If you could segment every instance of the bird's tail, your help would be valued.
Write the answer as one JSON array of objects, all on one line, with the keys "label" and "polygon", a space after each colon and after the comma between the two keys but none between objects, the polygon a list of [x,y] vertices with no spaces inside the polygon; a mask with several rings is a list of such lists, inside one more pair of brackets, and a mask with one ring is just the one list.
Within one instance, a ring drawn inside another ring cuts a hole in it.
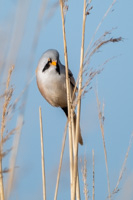
[{"label": "bird's tail", "polygon": [[[83,141],[81,133],[81,130],[79,126],[79,133],[78,142],[82,145],[83,145]],[[73,120],[75,132],[74,130],[75,134],[76,132],[76,118],[77,120],[76,115],[74,112]]]},{"label": "bird's tail", "polygon": [[[74,129],[74,133],[76,133],[76,115],[74,111],[73,115],[73,119]],[[83,141],[81,133],[81,130],[79,126],[79,135],[78,142],[82,145],[83,145]],[[68,109],[69,108],[65,107],[61,109],[65,112],[65,113],[68,118]]]}]

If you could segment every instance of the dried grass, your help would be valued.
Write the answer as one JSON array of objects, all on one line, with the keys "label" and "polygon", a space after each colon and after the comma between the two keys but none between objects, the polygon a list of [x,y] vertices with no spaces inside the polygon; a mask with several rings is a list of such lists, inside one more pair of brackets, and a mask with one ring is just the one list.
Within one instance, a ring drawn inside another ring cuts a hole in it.
[{"label": "dried grass", "polygon": [[[88,92],[87,88],[90,84],[92,79],[104,69],[100,67],[97,71],[92,68],[90,70],[89,67],[90,61],[93,55],[101,49],[105,44],[118,42],[122,40],[122,37],[114,38],[110,37],[109,39],[105,39],[111,32],[106,32],[93,44],[94,39],[103,21],[108,14],[114,4],[117,0],[113,0],[113,1],[104,15],[101,21],[97,27],[95,32],[90,42],[87,50],[85,56],[84,55],[85,26],[86,16],[89,15],[92,8],[92,6],[90,7],[91,0],[87,4],[85,0],[84,1],[83,19],[82,38],[81,51],[80,66],[79,75],[77,79],[75,88],[74,93],[76,92],[78,83],[79,83],[78,90],[78,94],[74,103],[70,93],[70,82],[68,76],[68,68],[67,47],[65,29],[65,16],[68,10],[68,5],[66,5],[66,1],[60,0],[63,34],[64,49],[66,72],[67,98],[68,102],[68,109],[69,131],[69,141],[70,163],[70,176],[71,200],[76,200],[74,199],[81,200],[80,193],[78,166],[78,137],[80,118],[80,114],[81,100],[82,96]],[[0,199],[3,200],[5,199],[4,195],[3,174],[9,172],[8,183],[6,189],[6,199],[9,198],[12,190],[15,166],[18,149],[23,123],[24,113],[25,107],[23,107],[23,114],[19,115],[17,123],[16,128],[11,131],[5,136],[4,133],[6,127],[7,117],[9,113],[8,107],[13,93],[13,87],[9,88],[11,76],[13,69],[12,67],[9,71],[8,77],[6,85],[6,91],[0,97],[1,98],[5,97],[5,101],[3,105],[3,109],[1,127],[0,155]],[[37,26],[33,41],[32,48],[31,56],[29,60],[29,66],[33,66],[32,65],[35,54],[36,47],[40,32],[43,22],[43,17],[45,12],[46,6],[47,1],[43,1],[40,7]],[[22,22],[23,22],[23,26],[21,28],[21,33],[16,45],[15,50],[12,54],[11,50],[14,43],[17,28],[16,24],[15,24],[9,47],[9,54],[6,55],[7,61],[7,67],[12,57],[15,58],[19,49],[20,45],[23,35],[23,31],[25,24],[26,17],[28,13],[26,11],[25,17]],[[108,169],[106,148],[104,134],[104,105],[102,111],[100,108],[100,102],[97,95],[97,101],[99,113],[99,118],[103,141],[106,169],[107,175],[108,189],[109,199],[111,199],[110,186]],[[9,169],[2,169],[2,160],[7,154],[11,149],[4,152],[3,149],[3,145],[15,132],[17,133],[14,138],[14,142],[12,152]],[[45,173],[44,162],[44,154],[42,124],[41,108],[39,108],[40,120],[41,145],[42,159],[42,168],[43,190],[43,199],[46,199]],[[59,183],[61,171],[62,162],[67,130],[67,124],[66,126],[62,146],[62,148],[56,186],[55,195],[54,199],[56,200],[57,198]],[[85,199],[88,200],[87,170],[87,162],[84,158],[84,166],[82,170],[84,186],[84,191]],[[118,192],[118,187],[123,174],[131,145],[131,140],[125,157],[125,158],[116,186],[112,194]],[[95,172],[94,151],[92,151],[93,163],[93,184],[92,199],[95,200]],[[76,132],[76,136],[74,136],[73,120],[73,112],[75,109],[77,105],[77,117]],[[12,110],[13,110],[27,88],[27,84],[24,90],[16,100],[12,106]],[[18,16],[22,5],[20,0],[18,6],[16,10],[16,16]],[[29,68],[27,75],[27,80],[29,80],[29,76],[31,71],[31,67]],[[84,84],[82,83],[83,75],[85,76],[86,80]],[[58,4],[57,1],[53,8],[54,12]],[[23,102],[27,97],[28,91],[24,96]],[[49,19],[51,16],[51,12],[48,17]],[[29,0],[27,5],[29,5]],[[27,7],[28,12],[28,6]]]},{"label": "dried grass", "polygon": [[[89,9],[90,0],[87,4],[85,0],[84,3],[83,19],[82,38],[81,53],[80,66],[79,75],[76,82],[75,88],[73,94],[72,99],[73,105],[72,103],[71,110],[71,122],[72,120],[72,115],[77,105],[77,113],[76,134],[76,142],[73,142],[74,150],[73,149],[74,155],[74,164],[75,165],[71,164],[71,157],[70,160],[70,168],[71,170],[72,166],[74,167],[72,171],[71,172],[71,182],[73,178],[73,186],[71,183],[71,199],[75,199],[76,195],[76,186],[78,171],[78,131],[80,119],[80,113],[81,97],[87,93],[88,92],[86,88],[90,85],[92,79],[98,74],[100,74],[103,69],[104,68],[100,68],[97,70],[90,69],[88,74],[86,70],[86,69],[90,62],[91,57],[104,45],[109,43],[113,43],[121,41],[123,39],[120,37],[116,38],[112,38],[112,37],[108,39],[104,38],[111,32],[106,32],[96,41],[92,47],[92,49],[90,48],[93,41],[97,32],[101,25],[103,21],[109,12],[116,1],[113,1],[106,12],[98,26],[90,43],[88,47],[88,51],[86,53],[84,58],[84,42],[85,26],[86,16],[90,14],[90,10],[92,9],[92,5]],[[68,80],[67,73],[68,66],[67,53],[66,39],[65,32],[65,26],[63,9],[65,4],[65,1],[60,1],[62,18],[63,33],[64,43],[65,64],[66,68],[66,78],[67,88],[69,88],[69,83],[67,83],[67,78]],[[110,186],[108,172],[107,160],[107,156],[104,137],[104,130],[103,125],[102,123],[101,128],[103,139],[104,148],[105,156],[106,169],[107,173],[108,185],[109,199],[110,197]],[[79,82],[78,93],[76,100],[73,102],[73,99],[75,93],[77,89],[78,82]],[[82,80],[83,72],[87,78],[84,85],[82,87]],[[68,105],[70,102],[70,93],[68,96]],[[72,139],[72,137],[69,130],[69,141],[71,137]],[[107,63],[110,59],[109,59],[105,61],[103,65]],[[73,141],[75,140],[73,134]],[[68,5],[67,7],[66,11],[67,9],[68,11]],[[68,108],[69,112],[70,114],[70,108],[69,110]],[[69,149],[71,149],[70,146],[69,145]],[[71,155],[73,154],[71,150]],[[72,172],[73,170],[73,174],[72,176]],[[94,200],[94,196],[93,194],[93,198]],[[69,116],[69,119],[70,121],[70,117]],[[83,60],[86,59],[85,61]]]},{"label": "dried grass", "polygon": [[104,130],[104,118],[105,120],[104,113],[104,103],[101,111],[101,104],[98,97],[98,93],[96,93],[97,104],[98,108],[99,119],[100,127],[102,135],[103,144],[104,150],[105,161],[106,169],[107,178],[108,190],[108,198],[111,199],[110,185],[109,174],[108,166],[107,157],[107,152],[105,143]]},{"label": "dried grass", "polygon": [[0,136],[1,137],[0,140],[1,138],[0,143],[0,194],[1,200],[4,200],[5,199],[4,194],[4,185],[3,180],[2,161],[3,155],[4,157],[7,153],[8,152],[3,152],[3,137],[6,125],[6,117],[8,112],[8,108],[10,101],[12,97],[13,92],[13,88],[11,87],[10,89],[9,86],[11,79],[11,77],[14,67],[13,65],[9,70],[8,75],[7,82],[6,80],[6,85],[5,100],[3,106],[2,119],[1,123]]},{"label": "dried grass", "polygon": [[84,188],[83,193],[84,191],[85,200],[88,200],[89,198],[89,193],[87,181],[87,161],[85,156],[84,158],[84,164],[81,170],[82,174],[83,184],[84,182]]},{"label": "dried grass", "polygon": [[10,172],[8,175],[6,189],[5,195],[6,193],[6,199],[9,199],[14,183],[13,185],[14,177],[15,165],[18,151],[19,143],[22,129],[23,125],[23,120],[24,122],[23,115],[19,115],[17,121],[16,128],[17,126],[17,131],[14,138],[12,151],[11,154],[10,158],[10,162],[9,166]]},{"label": "dried grass", "polygon": [[88,55],[88,51],[89,53],[92,44],[98,31],[104,20],[107,16],[112,8],[116,2],[116,0],[113,0],[112,3],[107,10],[99,23],[92,37],[87,49],[85,55],[85,59]]},{"label": "dried grass", "polygon": [[119,191],[119,187],[118,189],[121,180],[123,176],[123,174],[125,170],[126,163],[128,158],[129,152],[131,148],[132,144],[133,137],[133,133],[132,132],[130,139],[127,151],[125,157],[122,167],[120,171],[120,172],[116,186],[112,193],[112,195],[118,192]]},{"label": "dried grass", "polygon": [[14,67],[13,65],[9,70],[8,75],[7,81],[6,84],[5,100],[5,101],[3,105],[3,111],[2,115],[1,128],[0,133],[1,137],[1,141],[3,141],[3,136],[6,124],[6,119],[7,109],[11,99],[13,92],[13,88],[9,88],[9,84],[10,84],[11,77]]},{"label": "dried grass", "polygon": [[[10,195],[13,185],[14,171],[16,160],[19,143],[20,136],[19,132],[20,134],[22,127],[23,123],[23,119],[19,115],[17,126],[16,126],[17,128],[12,129],[9,133],[8,130],[4,136],[4,133],[7,125],[7,121],[13,110],[13,104],[9,105],[13,94],[13,88],[10,86],[11,76],[14,69],[14,66],[13,66],[9,69],[8,76],[6,84],[6,87],[4,95],[5,99],[3,106],[2,120],[1,123],[1,131],[0,152],[0,165],[1,171],[0,175],[1,193],[1,199],[8,199]],[[13,147],[5,151],[3,149],[3,143],[4,145],[7,141],[14,133],[17,133],[14,138],[14,142]],[[11,153],[9,169],[7,168],[3,169],[2,162],[3,157],[5,157],[10,151]],[[11,173],[8,173],[8,179],[6,187],[5,196],[4,194],[3,175],[3,173],[6,173],[9,172]]]}]

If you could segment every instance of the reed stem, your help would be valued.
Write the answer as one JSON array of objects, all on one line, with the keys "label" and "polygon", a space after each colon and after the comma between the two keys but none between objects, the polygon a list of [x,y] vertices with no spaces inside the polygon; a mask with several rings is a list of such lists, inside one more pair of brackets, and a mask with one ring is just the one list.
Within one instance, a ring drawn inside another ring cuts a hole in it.
[{"label": "reed stem", "polygon": [[75,147],[74,156],[74,169],[73,186],[73,195],[72,199],[75,200],[76,192],[76,183],[77,179],[78,163],[78,142],[79,132],[80,116],[81,104],[81,100],[82,84],[82,79],[83,69],[84,53],[84,47],[85,33],[85,29],[86,13],[86,0],[84,0],[83,16],[83,20],[82,35],[81,52],[80,63],[80,67],[79,80],[79,84],[78,93],[80,97],[78,100],[77,105],[77,113],[76,130],[76,136],[75,145],[74,149]]},{"label": "reed stem", "polygon": [[45,172],[45,168],[44,155],[44,151],[43,136],[43,129],[42,120],[41,107],[39,107],[39,113],[40,125],[40,129],[41,143],[41,154],[42,168],[42,178],[43,192],[43,200],[46,200],[46,183]]},{"label": "reed stem", "polygon": [[64,52],[65,64],[66,78],[66,82],[67,98],[68,113],[69,127],[69,147],[70,163],[70,176],[71,192],[71,198],[72,196],[72,188],[73,188],[72,186],[73,182],[72,178],[73,180],[73,153],[72,138],[72,134],[71,117],[71,109],[70,94],[71,96],[70,91],[70,80],[68,74],[68,65],[67,48],[66,38],[65,27],[64,15],[63,10],[63,0],[60,0],[61,15],[62,21],[63,36],[64,48]]}]

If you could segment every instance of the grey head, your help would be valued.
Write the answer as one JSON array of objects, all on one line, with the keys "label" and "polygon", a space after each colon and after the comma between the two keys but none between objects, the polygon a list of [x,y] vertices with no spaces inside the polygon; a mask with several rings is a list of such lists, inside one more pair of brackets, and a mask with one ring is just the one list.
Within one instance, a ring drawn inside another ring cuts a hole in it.
[{"label": "grey head", "polygon": [[50,50],[45,51],[42,56],[41,58],[45,58],[44,57],[47,59],[51,58],[53,60],[57,60],[58,62],[59,58],[59,54],[57,50],[53,49],[48,49]]},{"label": "grey head", "polygon": [[48,49],[50,50],[45,51],[41,57],[39,61],[38,66],[36,72],[36,74],[40,73],[44,73],[43,72],[48,70],[46,69],[50,69],[49,68],[53,70],[54,68],[50,68],[50,64],[52,64],[57,67],[55,68],[57,72],[60,74],[60,67],[59,67],[61,64],[59,60],[59,54],[57,50],[53,49]]},{"label": "grey head", "polygon": [[61,62],[59,60],[59,54],[57,50],[53,49],[48,49],[50,50],[45,51],[41,57],[38,64],[37,71],[35,72],[40,71],[41,72],[44,67],[48,62],[49,58],[51,61],[56,61],[57,63]]}]

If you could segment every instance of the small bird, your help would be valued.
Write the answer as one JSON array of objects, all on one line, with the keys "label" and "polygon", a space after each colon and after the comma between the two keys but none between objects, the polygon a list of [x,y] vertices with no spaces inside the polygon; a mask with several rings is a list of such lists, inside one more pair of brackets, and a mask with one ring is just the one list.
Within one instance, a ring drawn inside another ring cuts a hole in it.
[{"label": "small bird", "polygon": [[[67,96],[66,87],[66,79],[65,66],[61,64],[60,60],[59,59],[59,54],[57,50],[53,49],[50,49],[45,52],[44,53],[40,59],[36,70],[36,77],[38,88],[43,97],[45,98],[48,103],[55,107],[60,107],[65,113],[68,118]],[[69,69],[68,75],[70,79],[70,89],[72,95],[75,85],[75,80],[71,71]],[[83,144],[83,140],[81,135],[81,131],[79,131],[79,136],[78,141],[82,146]],[[76,115],[74,112],[74,125],[76,129]]]}]

